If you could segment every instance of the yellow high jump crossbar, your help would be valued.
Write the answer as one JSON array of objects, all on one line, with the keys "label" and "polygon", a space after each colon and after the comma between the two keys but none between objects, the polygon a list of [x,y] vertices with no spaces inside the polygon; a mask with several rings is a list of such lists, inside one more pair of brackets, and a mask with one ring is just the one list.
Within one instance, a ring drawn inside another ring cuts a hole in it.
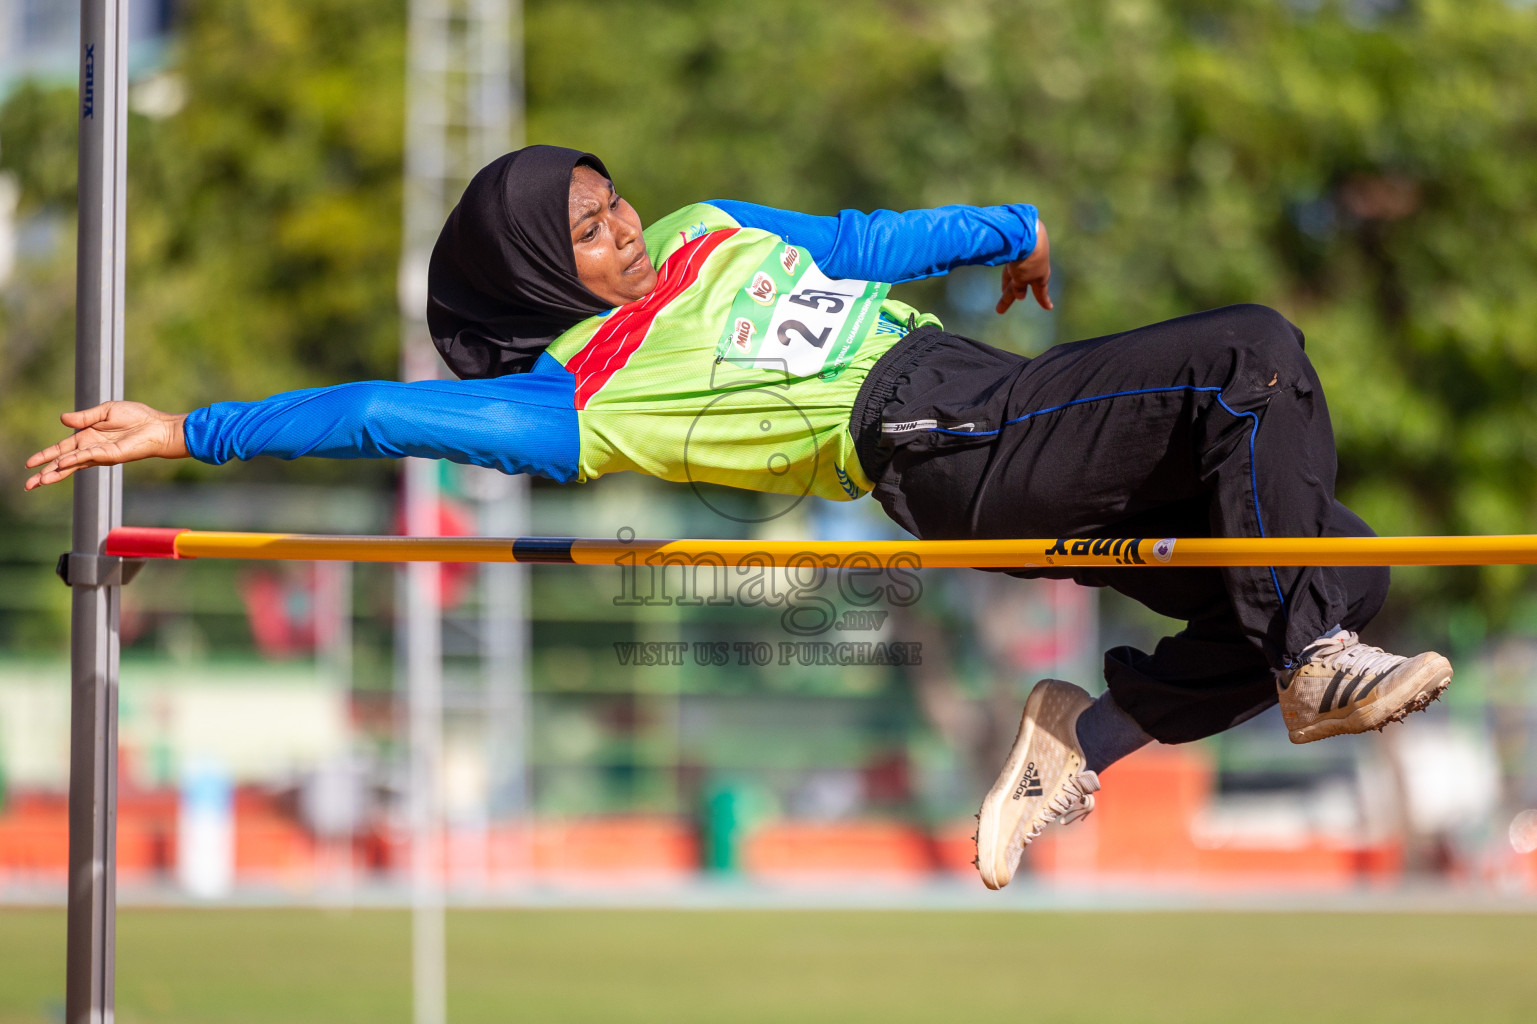
[{"label": "yellow high jump crossbar", "polygon": [[1285,538],[1155,538],[827,541],[681,540],[530,537],[525,538],[348,536],[200,531],[166,528],[119,527],[110,532],[104,553],[127,558],[199,558],[376,562],[504,562],[595,565],[671,564],[773,566],[879,567],[898,564],[913,568],[1023,568],[1273,566],[1457,565],[1537,564],[1537,535]]}]

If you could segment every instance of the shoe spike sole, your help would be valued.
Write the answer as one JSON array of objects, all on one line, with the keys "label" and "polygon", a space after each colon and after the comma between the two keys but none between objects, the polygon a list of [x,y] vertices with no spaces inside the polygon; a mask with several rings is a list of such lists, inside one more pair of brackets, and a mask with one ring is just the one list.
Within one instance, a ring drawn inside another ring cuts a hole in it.
[{"label": "shoe spike sole", "polygon": [[1412,699],[1397,711],[1385,719],[1382,723],[1375,727],[1375,731],[1380,731],[1387,725],[1403,721],[1408,715],[1425,709],[1438,700],[1445,693],[1449,686],[1449,679],[1434,690],[1422,694]]}]

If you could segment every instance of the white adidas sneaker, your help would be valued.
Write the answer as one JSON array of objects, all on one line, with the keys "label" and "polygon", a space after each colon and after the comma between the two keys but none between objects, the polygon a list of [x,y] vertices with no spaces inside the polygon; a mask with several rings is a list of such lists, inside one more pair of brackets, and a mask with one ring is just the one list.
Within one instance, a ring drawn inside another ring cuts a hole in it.
[{"label": "white adidas sneaker", "polygon": [[1361,643],[1355,633],[1345,631],[1336,636],[1317,640],[1301,653],[1297,666],[1278,675],[1277,686],[1283,718],[1292,743],[1306,743],[1337,735],[1377,730],[1429,705],[1445,691],[1452,677],[1452,667],[1446,658],[1432,651],[1409,658]]},{"label": "white adidas sneaker", "polygon": [[1084,689],[1067,682],[1048,678],[1037,683],[1027,698],[1017,738],[999,777],[986,796],[978,814],[976,866],[986,887],[997,890],[1010,883],[1025,846],[1038,837],[1051,821],[1070,823],[1087,815],[1094,807],[1093,793],[1101,789],[1096,773],[1084,769],[1085,758],[1076,738],[1077,719],[1094,701]]}]

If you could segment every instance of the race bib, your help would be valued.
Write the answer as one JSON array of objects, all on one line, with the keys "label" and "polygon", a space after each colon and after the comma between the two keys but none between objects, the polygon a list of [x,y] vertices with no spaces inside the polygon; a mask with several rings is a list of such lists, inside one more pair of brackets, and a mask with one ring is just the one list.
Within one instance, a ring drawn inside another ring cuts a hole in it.
[{"label": "race bib", "polygon": [[717,348],[717,360],[779,372],[791,377],[836,377],[850,364],[871,325],[878,319],[880,305],[890,285],[856,280],[833,280],[823,275],[803,248],[786,244],[771,253],[736,297]]}]

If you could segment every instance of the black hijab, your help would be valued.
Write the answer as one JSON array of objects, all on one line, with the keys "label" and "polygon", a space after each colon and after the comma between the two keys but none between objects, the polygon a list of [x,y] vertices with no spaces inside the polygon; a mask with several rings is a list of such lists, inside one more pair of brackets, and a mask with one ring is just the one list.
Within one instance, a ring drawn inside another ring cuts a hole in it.
[{"label": "black hijab", "polygon": [[476,174],[446,222],[435,245],[429,262],[427,320],[435,344],[445,362],[461,378],[489,378],[528,370],[553,338],[577,323],[612,306],[585,287],[577,276],[569,225],[569,186],[572,170],[582,163],[609,177],[603,163],[591,154],[556,146],[534,145],[501,156]]}]

